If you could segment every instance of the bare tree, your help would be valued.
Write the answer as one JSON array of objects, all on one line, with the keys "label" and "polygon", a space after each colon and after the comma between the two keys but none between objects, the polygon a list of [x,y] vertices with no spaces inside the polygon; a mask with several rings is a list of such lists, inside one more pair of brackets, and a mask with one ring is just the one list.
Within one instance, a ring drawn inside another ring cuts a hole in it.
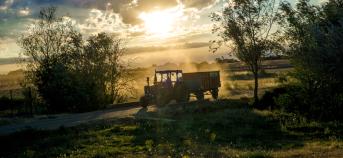
[{"label": "bare tree", "polygon": [[232,0],[227,2],[221,13],[213,13],[211,16],[212,20],[215,24],[212,31],[221,39],[211,41],[212,44],[210,48],[213,52],[217,51],[223,44],[229,45],[233,51],[232,52],[242,61],[248,66],[254,77],[254,104],[258,104],[258,78],[262,60],[264,55],[273,48],[273,43],[271,39],[276,17],[276,9],[275,0]]}]

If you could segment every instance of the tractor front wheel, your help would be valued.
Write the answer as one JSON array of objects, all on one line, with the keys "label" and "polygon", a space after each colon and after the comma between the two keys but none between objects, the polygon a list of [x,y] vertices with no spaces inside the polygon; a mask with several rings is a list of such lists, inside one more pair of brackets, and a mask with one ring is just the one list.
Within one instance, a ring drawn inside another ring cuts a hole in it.
[{"label": "tractor front wheel", "polygon": [[143,108],[146,108],[149,104],[149,100],[146,96],[142,96],[140,99],[140,103]]},{"label": "tractor front wheel", "polygon": [[177,86],[179,87],[176,87],[174,95],[175,95],[175,98],[178,103],[187,102],[189,101],[189,91],[188,93],[187,89],[186,89],[181,86]]}]

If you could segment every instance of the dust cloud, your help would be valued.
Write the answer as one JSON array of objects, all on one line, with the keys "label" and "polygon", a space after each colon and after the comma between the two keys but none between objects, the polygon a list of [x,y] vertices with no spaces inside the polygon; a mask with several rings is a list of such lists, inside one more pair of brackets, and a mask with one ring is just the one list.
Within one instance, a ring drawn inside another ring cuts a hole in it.
[{"label": "dust cloud", "polygon": [[19,70],[19,69],[23,69],[24,67],[22,65],[18,64],[3,64],[5,65],[0,65],[0,75],[5,75],[12,71]]},{"label": "dust cloud", "polygon": [[[134,87],[137,89],[138,93],[136,97],[137,97],[137,99],[144,94],[144,93],[143,89],[146,84],[147,86],[147,79],[145,78],[149,77],[150,79],[150,83],[151,85],[153,79],[155,70],[177,70],[175,69],[181,70],[185,73],[190,72],[195,72],[216,71],[220,71],[220,74],[221,86],[219,90],[219,98],[227,98],[229,94],[229,92],[226,87],[227,87],[227,82],[229,74],[229,73],[225,67],[225,66],[212,62],[208,62],[204,61],[206,62],[194,63],[196,62],[181,63],[177,64],[173,63],[168,63],[161,65],[156,65],[144,68],[137,68],[132,70],[134,75]],[[210,99],[210,96],[205,97]]]}]

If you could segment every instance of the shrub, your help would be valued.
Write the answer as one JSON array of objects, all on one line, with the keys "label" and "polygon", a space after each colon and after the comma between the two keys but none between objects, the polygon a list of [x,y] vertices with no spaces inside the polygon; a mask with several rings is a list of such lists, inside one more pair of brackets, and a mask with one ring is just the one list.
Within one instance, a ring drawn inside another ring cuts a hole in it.
[{"label": "shrub", "polygon": [[260,100],[259,104],[255,106],[255,108],[260,109],[274,109],[279,108],[279,106],[275,101],[275,99],[279,97],[281,95],[286,93],[287,92],[287,88],[283,87],[279,87],[270,91],[266,91],[265,93]]},{"label": "shrub", "polygon": [[294,113],[310,119],[320,120],[325,121],[338,120],[338,121],[343,119],[343,94],[335,95],[330,96],[329,93],[325,94],[319,91],[314,93],[308,94],[301,83],[296,85],[284,85],[283,87],[279,87],[265,93],[262,97],[259,104],[254,108],[261,109],[268,109],[275,110],[275,109],[286,112]]}]

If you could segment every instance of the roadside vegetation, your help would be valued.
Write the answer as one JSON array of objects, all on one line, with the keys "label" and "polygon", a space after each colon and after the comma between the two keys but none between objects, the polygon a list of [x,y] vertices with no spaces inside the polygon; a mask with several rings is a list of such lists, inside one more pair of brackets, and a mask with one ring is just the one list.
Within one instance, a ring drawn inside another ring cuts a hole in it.
[{"label": "roadside vegetation", "polygon": [[283,35],[279,39],[288,44],[288,48],[286,52],[290,58],[292,65],[294,65],[294,70],[281,80],[288,82],[270,92],[266,93],[263,98],[264,102],[257,108],[265,108],[269,106],[274,107],[283,111],[288,112],[295,113],[311,119],[325,121],[343,121],[343,93],[342,89],[343,83],[342,72],[343,47],[342,43],[343,39],[343,5],[342,1],[336,0],[331,0],[321,6],[315,6],[306,0],[302,0],[293,8],[290,4],[285,2],[281,4],[280,22],[284,29]]},{"label": "roadside vegetation", "polygon": [[273,113],[269,111],[262,111],[251,109],[247,103],[239,100],[223,100],[216,102],[198,102],[182,105],[171,105],[155,110],[142,108],[134,117],[128,118],[101,121],[70,128],[63,128],[53,131],[43,131],[29,130],[7,136],[0,137],[1,157],[126,157],[244,157],[341,157],[343,148],[342,139],[342,124],[312,122],[297,116],[281,113]]},{"label": "roadside vegetation", "polygon": [[[274,7],[274,1],[263,0],[258,2],[235,0],[236,4],[224,11],[226,18],[214,17],[216,22],[224,22],[224,32],[219,32],[223,42],[228,42],[229,38],[234,38],[235,50],[241,61],[218,59],[216,64],[200,63],[184,64],[185,70],[196,71],[207,70],[212,68],[221,69],[222,85],[220,99],[216,100],[178,104],[170,104],[165,106],[144,108],[131,117],[93,122],[83,125],[50,131],[43,131],[32,129],[0,137],[0,157],[176,157],[343,157],[343,89],[343,65],[343,4],[341,0],[330,0],[317,6],[312,5],[308,0],[301,0],[294,6],[286,2],[280,3],[278,12],[269,7]],[[146,77],[152,75],[156,65],[146,68],[128,69],[119,62],[122,50],[120,40],[103,33],[91,37],[84,41],[81,35],[70,27],[70,32],[56,32],[72,44],[55,48],[65,50],[52,55],[48,53],[35,57],[40,51],[34,50],[37,46],[31,45],[37,40],[35,36],[24,36],[21,40],[22,45],[34,62],[28,69],[22,91],[24,97],[17,99],[28,107],[43,107],[48,111],[56,113],[67,112],[80,112],[102,108],[103,105],[127,100],[131,89],[129,79],[125,78],[128,74],[138,87],[131,87],[142,89]],[[284,56],[282,60],[265,60],[264,54],[274,49],[270,44],[275,44]],[[48,20],[58,20],[44,15],[54,15],[54,8],[42,11],[42,26],[62,27]],[[280,27],[273,37],[259,28],[264,27],[267,31],[275,21]],[[259,10],[264,8],[271,16],[259,22]],[[0,103],[7,106],[10,98],[2,97]],[[262,39],[253,37],[255,31],[260,32]],[[247,19],[243,17],[251,12],[257,15]],[[163,68],[172,67],[176,64],[166,63]],[[45,49],[45,45],[38,42],[38,47]],[[10,123],[0,120],[0,125]],[[241,26],[229,29],[225,26]],[[112,58],[115,63],[108,62]],[[268,23],[262,23],[265,21],[273,20]],[[250,25],[244,25],[246,21]]]}]

